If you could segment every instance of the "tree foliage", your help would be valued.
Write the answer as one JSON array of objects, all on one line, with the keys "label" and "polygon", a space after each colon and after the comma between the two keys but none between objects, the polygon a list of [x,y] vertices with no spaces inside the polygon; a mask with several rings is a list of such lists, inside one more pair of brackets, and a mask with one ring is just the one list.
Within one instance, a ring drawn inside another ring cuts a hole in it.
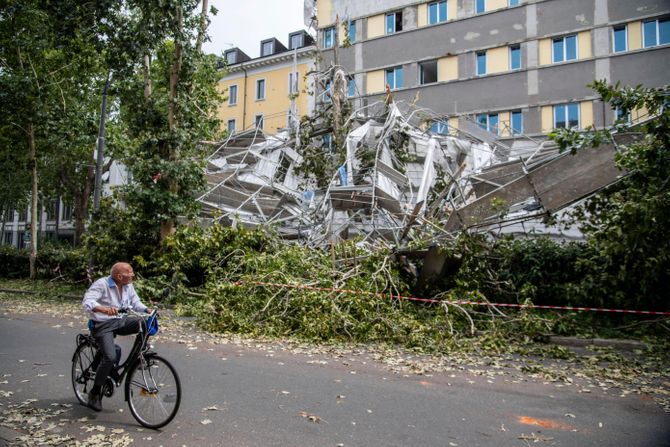
[{"label": "tree foliage", "polygon": [[[631,116],[634,111],[648,111],[648,121],[636,124],[623,119],[614,128],[618,133],[633,133],[639,136],[636,142],[619,147],[615,162],[627,175],[620,181],[592,198],[574,214],[594,251],[594,255],[582,261],[591,268],[590,292],[607,299],[612,305],[649,306],[658,309],[668,309],[667,286],[670,282],[670,241],[667,236],[670,231],[670,112],[668,106],[669,88],[623,87],[619,85],[609,85],[603,81],[596,81],[592,86],[613,109],[618,108],[624,116]],[[611,130],[591,131],[584,135],[568,129],[554,135],[554,139],[566,150],[597,150],[598,143],[612,140]]]}]

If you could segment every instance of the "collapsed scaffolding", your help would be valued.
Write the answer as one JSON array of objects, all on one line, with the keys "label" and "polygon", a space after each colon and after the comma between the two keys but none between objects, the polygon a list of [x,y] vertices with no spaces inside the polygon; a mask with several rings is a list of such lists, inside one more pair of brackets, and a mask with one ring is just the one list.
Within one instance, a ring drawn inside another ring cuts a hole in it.
[{"label": "collapsed scaffolding", "polygon": [[[213,143],[206,170],[208,190],[198,198],[206,216],[231,226],[273,226],[281,237],[300,241],[311,246],[321,246],[352,238],[375,245],[405,246],[409,240],[438,241],[443,238],[453,238],[458,231],[488,231],[521,222],[532,222],[541,227],[541,218],[555,213],[613,183],[624,175],[613,163],[618,141],[591,151],[561,152],[552,141],[537,141],[523,135],[517,136],[511,146],[472,122],[466,122],[446,135],[432,131],[424,125],[431,112],[408,105],[404,114],[388,94],[379,114],[369,113],[373,106],[352,113],[347,122],[353,126],[344,139],[345,156],[325,188],[317,188],[313,177],[299,173],[303,161],[295,128],[271,135],[257,128],[230,135],[225,141]],[[333,82],[332,102],[336,108],[345,97],[343,82]],[[335,80],[344,76],[341,72],[332,76]]]}]

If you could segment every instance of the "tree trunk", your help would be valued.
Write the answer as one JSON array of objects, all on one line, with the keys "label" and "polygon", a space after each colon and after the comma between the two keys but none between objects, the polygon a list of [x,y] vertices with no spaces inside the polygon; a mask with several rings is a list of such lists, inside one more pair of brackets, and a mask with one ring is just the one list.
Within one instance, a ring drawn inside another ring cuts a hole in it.
[{"label": "tree trunk", "polygon": [[145,102],[148,102],[151,97],[152,93],[152,83],[150,70],[151,66],[151,62],[149,54],[145,54],[143,63],[144,79],[144,96]]},{"label": "tree trunk", "polygon": [[73,214],[75,227],[74,244],[76,247],[81,241],[82,236],[85,230],[85,224],[88,218],[88,210],[89,202],[95,182],[95,169],[90,162],[86,172],[86,180],[83,189],[74,194],[73,200],[74,204]]},{"label": "tree trunk", "polygon": [[[178,129],[178,122],[176,117],[177,111],[177,102],[178,100],[177,89],[182,62],[182,44],[178,35],[175,39],[175,50],[173,63],[170,72],[168,112],[168,121],[170,132],[173,133]],[[163,241],[175,231],[175,224],[174,219],[169,219],[161,222],[160,231],[160,240]],[[174,161],[179,159],[179,148],[172,143],[168,143],[168,160]],[[177,10],[177,27],[176,34],[180,34],[183,24],[182,11],[180,7]],[[167,179],[170,192],[174,193],[178,193],[178,185],[176,179],[172,178]]]},{"label": "tree trunk", "polygon": [[29,162],[31,167],[32,183],[31,206],[30,220],[31,224],[31,240],[29,260],[30,264],[30,279],[36,279],[37,236],[37,222],[38,186],[35,137],[34,126],[32,122],[29,122],[27,127],[29,148]]},{"label": "tree trunk", "polygon": [[198,32],[196,47],[196,54],[199,54],[201,51],[202,45],[205,35],[207,27],[207,18],[208,0],[203,0],[202,5],[201,19],[200,28]]}]

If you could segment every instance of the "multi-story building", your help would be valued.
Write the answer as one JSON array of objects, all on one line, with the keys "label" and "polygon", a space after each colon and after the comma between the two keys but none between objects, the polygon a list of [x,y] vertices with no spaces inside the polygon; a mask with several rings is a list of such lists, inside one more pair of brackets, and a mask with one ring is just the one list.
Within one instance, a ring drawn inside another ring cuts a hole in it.
[{"label": "multi-story building", "polygon": [[278,40],[274,38],[263,40],[260,44],[260,57],[252,59],[239,49],[235,48],[225,51],[224,56],[226,61],[225,74],[219,82],[219,87],[227,98],[220,108],[220,117],[223,125],[230,132],[238,132],[256,127],[274,134],[278,129],[289,127],[303,115],[309,114],[313,109],[313,95],[308,94],[311,88],[308,73],[313,70],[316,50],[313,40],[304,30],[289,34],[289,47],[287,48]]},{"label": "multi-story building", "polygon": [[[324,55],[322,65],[341,65],[351,78],[354,106],[363,107],[379,101],[388,85],[395,100],[430,110],[429,116],[438,117],[433,130],[463,129],[470,123],[476,123],[502,139],[514,139],[516,134],[541,137],[554,128],[602,126],[611,124],[617,116],[587,85],[598,78],[627,85],[662,86],[670,82],[670,2],[663,0],[451,0],[426,1],[398,0],[316,0],[319,45]],[[306,0],[305,8],[311,7],[315,0]]]}]

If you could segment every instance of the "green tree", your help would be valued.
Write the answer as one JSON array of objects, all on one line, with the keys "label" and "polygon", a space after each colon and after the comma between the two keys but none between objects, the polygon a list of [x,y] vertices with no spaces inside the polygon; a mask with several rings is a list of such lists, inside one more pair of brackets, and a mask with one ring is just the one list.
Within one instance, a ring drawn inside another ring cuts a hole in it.
[{"label": "green tree", "polygon": [[193,195],[205,186],[203,171],[205,155],[199,143],[204,140],[214,138],[220,127],[216,111],[221,97],[216,87],[219,76],[216,57],[204,55],[201,49],[207,26],[207,3],[199,13],[197,1],[174,0],[160,3],[160,10],[146,9],[140,11],[140,21],[155,19],[154,26],[165,38],[145,47],[141,64],[135,65],[135,73],[124,82],[121,95],[121,115],[128,128],[131,144],[120,157],[132,172],[133,182],[122,190],[122,198],[128,206],[141,214],[144,225],[155,228],[161,240],[174,231],[177,216],[192,217],[197,209]]},{"label": "green tree", "polygon": [[[609,303],[668,309],[667,286],[670,282],[670,241],[667,236],[670,232],[670,115],[668,105],[669,88],[622,87],[618,84],[609,86],[605,81],[595,81],[592,86],[613,109],[617,108],[625,118],[635,111],[647,110],[650,119],[636,125],[624,119],[620,120],[613,130],[620,134],[630,133],[637,137],[629,144],[620,146],[615,162],[627,175],[620,181],[589,200],[575,215],[596,254],[593,258],[584,261],[594,271],[589,282],[592,293],[607,297]],[[612,129],[595,130],[585,133],[562,129],[551,136],[566,150],[597,150],[598,145],[612,140]]]}]

